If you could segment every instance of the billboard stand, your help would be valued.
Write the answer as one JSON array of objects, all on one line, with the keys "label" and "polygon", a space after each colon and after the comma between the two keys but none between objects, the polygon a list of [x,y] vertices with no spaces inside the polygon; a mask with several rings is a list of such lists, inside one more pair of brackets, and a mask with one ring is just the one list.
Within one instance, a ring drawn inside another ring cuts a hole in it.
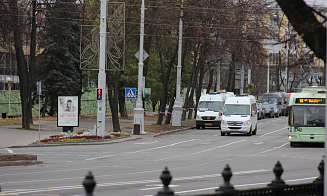
[{"label": "billboard stand", "polygon": [[78,100],[78,96],[58,96],[58,100],[57,123],[57,127],[63,127],[63,132],[69,132],[69,131],[73,132],[74,128],[75,127],[79,127],[79,115]]}]

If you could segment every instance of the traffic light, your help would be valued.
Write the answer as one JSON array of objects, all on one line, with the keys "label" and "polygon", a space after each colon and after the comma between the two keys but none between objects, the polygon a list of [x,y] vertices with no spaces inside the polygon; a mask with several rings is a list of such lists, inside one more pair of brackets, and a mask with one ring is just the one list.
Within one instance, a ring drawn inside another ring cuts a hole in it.
[{"label": "traffic light", "polygon": [[102,89],[97,89],[97,100],[102,100]]}]

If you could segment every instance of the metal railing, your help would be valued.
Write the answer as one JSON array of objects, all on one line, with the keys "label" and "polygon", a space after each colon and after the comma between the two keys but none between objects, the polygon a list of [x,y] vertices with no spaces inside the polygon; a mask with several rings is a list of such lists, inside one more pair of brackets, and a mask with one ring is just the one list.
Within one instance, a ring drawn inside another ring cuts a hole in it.
[{"label": "metal railing", "polygon": [[[225,167],[222,172],[222,176],[224,180],[223,184],[218,187],[213,193],[206,194],[192,195],[195,196],[323,196],[324,188],[324,159],[318,164],[318,168],[320,175],[312,182],[303,184],[287,185],[281,177],[283,169],[279,161],[274,166],[273,170],[275,177],[267,186],[259,188],[248,189],[240,190],[235,189],[230,182],[232,175],[231,169],[228,164]],[[177,196],[172,189],[170,189],[169,185],[172,179],[170,172],[167,167],[162,171],[160,178],[164,187],[154,195],[159,196]],[[88,172],[83,183],[86,192],[86,196],[93,196],[93,192],[96,185],[94,178],[91,172]]]}]

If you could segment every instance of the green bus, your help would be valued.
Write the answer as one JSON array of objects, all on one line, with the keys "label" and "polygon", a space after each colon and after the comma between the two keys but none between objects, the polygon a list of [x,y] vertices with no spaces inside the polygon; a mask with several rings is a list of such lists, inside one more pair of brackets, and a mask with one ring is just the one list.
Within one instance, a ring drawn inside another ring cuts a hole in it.
[{"label": "green bus", "polygon": [[301,92],[297,93],[292,93],[290,97],[290,103],[289,101],[290,110],[290,114],[288,118],[288,127],[289,125],[288,134],[288,138],[291,146],[295,146],[302,143],[325,143],[325,110],[326,88],[323,86],[306,86]]}]

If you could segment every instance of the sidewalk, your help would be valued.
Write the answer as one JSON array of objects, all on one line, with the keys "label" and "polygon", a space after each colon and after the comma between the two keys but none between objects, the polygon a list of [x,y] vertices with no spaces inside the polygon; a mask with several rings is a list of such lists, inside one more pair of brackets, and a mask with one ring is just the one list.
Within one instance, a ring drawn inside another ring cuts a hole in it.
[{"label": "sidewalk", "polygon": [[[22,130],[20,125],[10,125],[0,126],[0,153],[8,152],[5,148],[16,146],[14,147],[21,146],[26,146],[31,144],[36,141],[41,140],[50,136],[50,135],[54,135],[59,134],[63,131],[63,127],[57,127],[57,121],[45,121],[41,120],[39,125],[39,121],[35,120],[31,126],[32,130]],[[131,135],[130,139],[145,137],[152,137],[154,134],[138,135],[132,135],[133,121],[133,117],[128,119],[120,119],[120,126],[122,132],[130,133]],[[94,129],[97,123],[96,117],[90,117],[86,118],[79,118],[79,127],[74,127],[74,130],[85,130]],[[152,124],[156,122],[157,118],[158,117],[152,116],[156,113],[151,112],[146,114],[147,117],[144,119],[145,124]],[[106,131],[111,131],[113,130],[111,117],[106,116]],[[40,126],[40,131],[38,130]]]}]

